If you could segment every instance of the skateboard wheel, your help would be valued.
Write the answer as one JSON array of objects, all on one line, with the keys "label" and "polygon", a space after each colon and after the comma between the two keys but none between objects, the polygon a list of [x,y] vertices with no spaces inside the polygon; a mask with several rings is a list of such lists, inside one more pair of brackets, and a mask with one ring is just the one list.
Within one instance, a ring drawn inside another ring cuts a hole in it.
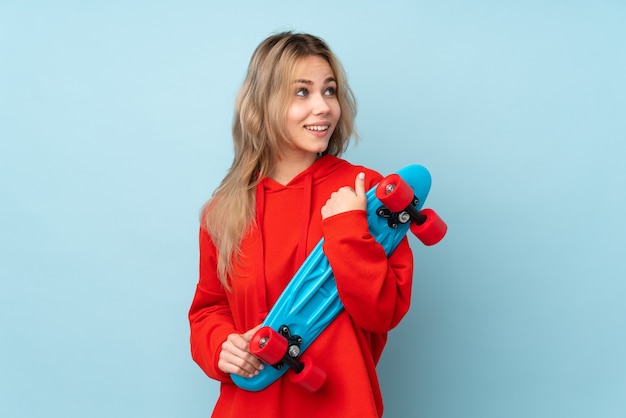
[{"label": "skateboard wheel", "polygon": [[436,244],[443,239],[447,231],[447,225],[436,212],[431,209],[423,209],[420,213],[426,217],[426,221],[420,225],[414,222],[411,224],[410,228],[413,234],[424,244],[428,246]]},{"label": "skateboard wheel", "polygon": [[400,212],[405,210],[412,203],[414,196],[413,190],[398,174],[391,174],[381,180],[376,189],[375,193],[377,198],[389,209],[393,212]]},{"label": "skateboard wheel", "polygon": [[252,337],[250,343],[250,352],[263,361],[270,365],[274,365],[280,362],[287,352],[288,341],[283,336],[270,327],[266,326],[259,329]]},{"label": "skateboard wheel", "polygon": [[327,375],[325,371],[318,367],[313,363],[312,358],[306,355],[302,355],[299,360],[303,364],[303,368],[298,374],[292,368],[288,374],[290,380],[294,383],[298,384],[310,392],[315,392],[320,389],[324,382]]}]

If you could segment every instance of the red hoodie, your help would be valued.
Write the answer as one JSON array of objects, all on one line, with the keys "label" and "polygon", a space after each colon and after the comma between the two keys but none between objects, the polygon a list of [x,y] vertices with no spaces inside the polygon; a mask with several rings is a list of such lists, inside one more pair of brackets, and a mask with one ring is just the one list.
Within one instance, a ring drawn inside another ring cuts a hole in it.
[{"label": "red hoodie", "polygon": [[[220,394],[212,417],[342,417],[368,418],[382,416],[383,404],[375,368],[385,344],[388,331],[397,325],[409,309],[413,267],[413,256],[406,237],[388,259],[383,249],[369,234],[365,211],[351,211],[333,216],[322,221],[320,211],[332,192],[344,186],[353,186],[358,172],[365,172],[366,191],[383,178],[380,174],[332,156],[324,156],[284,186],[267,177],[258,185],[256,207],[258,228],[254,228],[244,239],[241,246],[243,255],[231,278],[232,293],[224,290],[216,276],[216,250],[206,229],[200,228],[200,260],[199,283],[189,312],[192,357],[208,376],[221,382]],[[323,235],[324,250],[334,273],[339,294],[345,309],[306,351],[327,374],[327,379],[319,391],[312,394],[284,377],[259,392],[250,392],[239,388],[217,366],[222,344],[230,333],[243,333],[260,324],[290,279]]]}]

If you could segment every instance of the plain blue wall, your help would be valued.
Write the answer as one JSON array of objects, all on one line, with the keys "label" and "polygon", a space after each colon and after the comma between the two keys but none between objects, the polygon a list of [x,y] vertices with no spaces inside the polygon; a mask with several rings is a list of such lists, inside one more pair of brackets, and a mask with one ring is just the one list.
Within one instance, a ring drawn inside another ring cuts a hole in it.
[{"label": "plain blue wall", "polygon": [[425,249],[412,240],[416,261],[413,307],[402,324],[393,332],[379,368],[388,417],[470,418],[531,417],[626,417],[626,224],[623,213],[626,202],[626,84],[626,7],[622,1],[408,1],[311,2],[304,4],[278,0],[239,2],[170,1],[45,2],[2,0],[0,10],[0,417],[207,417],[217,396],[217,387],[190,360],[186,314],[197,278],[197,212],[223,175],[231,160],[230,125],[234,99],[254,47],[269,33],[286,29],[312,32],[326,39],[343,61],[360,104],[358,125],[363,141],[348,154],[349,159],[387,173],[411,162],[430,167],[435,182],[428,205],[437,209],[450,225],[449,235],[439,246]]}]

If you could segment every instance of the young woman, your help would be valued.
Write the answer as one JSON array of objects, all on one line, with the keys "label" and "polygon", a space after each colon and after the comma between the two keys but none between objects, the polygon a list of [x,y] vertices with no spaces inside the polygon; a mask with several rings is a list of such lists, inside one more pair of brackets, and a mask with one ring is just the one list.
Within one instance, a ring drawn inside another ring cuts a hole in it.
[{"label": "young woman", "polygon": [[[398,324],[409,308],[414,260],[406,238],[389,258],[367,230],[365,192],[383,177],[378,173],[338,158],[354,135],[355,101],[340,63],[322,40],[314,36],[288,32],[269,37],[258,46],[251,59],[246,78],[237,98],[233,129],[235,155],[231,168],[204,208],[199,235],[200,249],[199,283],[189,312],[192,357],[208,376],[221,382],[220,395],[213,413],[213,417],[380,417],[384,411],[375,368],[387,339],[387,332]],[[345,309],[306,351],[328,375],[320,391],[311,393],[283,377],[258,393],[237,388],[229,374],[251,377],[265,366],[249,352],[249,341],[294,273],[323,236],[325,253],[333,270],[339,294]]]}]

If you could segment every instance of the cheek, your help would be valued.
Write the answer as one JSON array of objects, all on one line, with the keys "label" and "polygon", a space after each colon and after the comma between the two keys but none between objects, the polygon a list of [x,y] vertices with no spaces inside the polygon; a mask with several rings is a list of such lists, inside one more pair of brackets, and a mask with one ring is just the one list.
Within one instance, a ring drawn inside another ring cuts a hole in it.
[{"label": "cheek", "polygon": [[305,117],[306,117],[307,113],[303,107],[296,104],[292,104],[289,108],[287,112],[287,119],[289,123],[294,124],[300,124]]},{"label": "cheek", "polygon": [[341,115],[341,108],[339,104],[339,102],[335,102],[332,108],[332,112],[336,121],[338,121],[340,119]]}]

